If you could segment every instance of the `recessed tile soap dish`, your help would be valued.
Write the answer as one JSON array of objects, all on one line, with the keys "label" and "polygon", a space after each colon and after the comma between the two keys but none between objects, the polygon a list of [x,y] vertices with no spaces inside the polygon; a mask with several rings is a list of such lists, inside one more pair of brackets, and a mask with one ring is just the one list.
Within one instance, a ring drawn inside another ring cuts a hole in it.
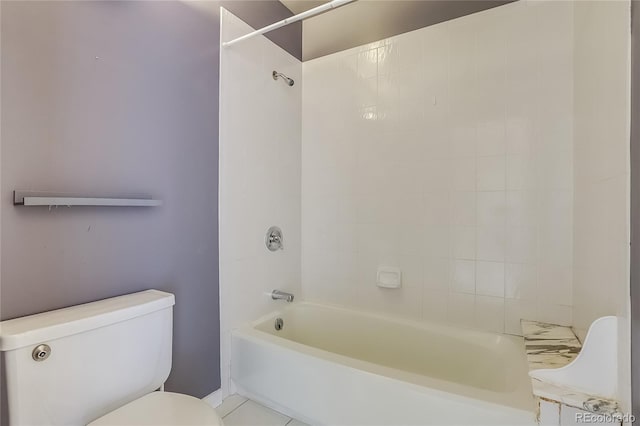
[{"label": "recessed tile soap dish", "polygon": [[377,272],[377,286],[384,288],[401,288],[401,271],[398,267],[383,266],[379,266]]}]

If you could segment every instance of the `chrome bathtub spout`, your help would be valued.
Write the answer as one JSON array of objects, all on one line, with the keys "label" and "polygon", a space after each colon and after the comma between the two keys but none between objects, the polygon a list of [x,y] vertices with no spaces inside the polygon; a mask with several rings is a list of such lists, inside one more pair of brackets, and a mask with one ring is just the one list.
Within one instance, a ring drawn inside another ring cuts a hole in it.
[{"label": "chrome bathtub spout", "polygon": [[285,292],[278,290],[273,290],[271,294],[272,299],[275,300],[285,300],[288,302],[293,302],[294,298],[294,295],[290,293]]}]

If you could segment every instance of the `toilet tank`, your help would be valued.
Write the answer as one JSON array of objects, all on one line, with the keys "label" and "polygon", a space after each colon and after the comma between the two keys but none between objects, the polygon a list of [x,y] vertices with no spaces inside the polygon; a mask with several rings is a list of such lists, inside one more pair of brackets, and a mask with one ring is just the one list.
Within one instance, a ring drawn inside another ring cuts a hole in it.
[{"label": "toilet tank", "polygon": [[[0,349],[4,357],[10,425],[84,425],[127,403],[159,388],[168,377],[171,367],[172,329],[172,311],[175,300],[172,294],[154,290],[141,292],[15,319],[0,322]],[[49,354],[40,353],[40,361],[34,349],[44,344],[51,348]]]}]

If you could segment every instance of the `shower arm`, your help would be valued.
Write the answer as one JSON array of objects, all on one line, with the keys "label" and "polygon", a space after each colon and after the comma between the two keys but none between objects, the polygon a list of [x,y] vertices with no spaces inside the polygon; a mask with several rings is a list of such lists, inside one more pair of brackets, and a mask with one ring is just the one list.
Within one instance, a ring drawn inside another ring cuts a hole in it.
[{"label": "shower arm", "polygon": [[286,85],[293,86],[295,81],[284,74],[276,71],[274,70],[272,73],[272,78],[275,80],[279,79],[277,78],[281,78],[288,84]]}]

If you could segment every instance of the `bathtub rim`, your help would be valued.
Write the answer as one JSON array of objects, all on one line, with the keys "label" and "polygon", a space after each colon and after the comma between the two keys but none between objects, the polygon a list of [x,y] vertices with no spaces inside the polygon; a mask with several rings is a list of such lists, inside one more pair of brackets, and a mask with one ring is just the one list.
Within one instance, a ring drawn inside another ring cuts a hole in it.
[{"label": "bathtub rim", "polygon": [[[274,318],[274,315],[298,308],[307,306],[335,310],[348,313],[354,313],[364,316],[379,319],[397,324],[407,325],[418,328],[425,329],[448,329],[467,332],[478,335],[491,336],[496,336],[510,340],[524,338],[520,335],[493,332],[465,326],[429,320],[422,321],[410,318],[406,318],[359,308],[355,307],[353,308],[342,305],[302,300],[297,300],[270,312],[235,329],[254,328],[269,319]],[[522,340],[522,346],[524,349],[524,340]]]},{"label": "bathtub rim", "polygon": [[[232,337],[241,337],[256,343],[264,343],[273,348],[288,350],[328,363],[338,364],[343,367],[392,381],[397,384],[401,384],[423,393],[453,399],[463,403],[475,404],[482,403],[498,409],[536,414],[535,401],[526,368],[516,389],[511,392],[499,392],[409,372],[360,359],[351,357],[308,345],[257,329],[256,327],[273,320],[287,311],[308,306],[332,310],[336,309],[352,314],[363,315],[377,319],[415,327],[421,329],[451,329],[489,337],[497,336],[513,342],[518,336],[495,333],[433,322],[422,322],[339,306],[305,301],[299,301],[274,311],[233,330]],[[524,351],[524,342],[522,342],[522,362],[526,362],[526,355]],[[508,394],[507,402],[500,399]]]}]

